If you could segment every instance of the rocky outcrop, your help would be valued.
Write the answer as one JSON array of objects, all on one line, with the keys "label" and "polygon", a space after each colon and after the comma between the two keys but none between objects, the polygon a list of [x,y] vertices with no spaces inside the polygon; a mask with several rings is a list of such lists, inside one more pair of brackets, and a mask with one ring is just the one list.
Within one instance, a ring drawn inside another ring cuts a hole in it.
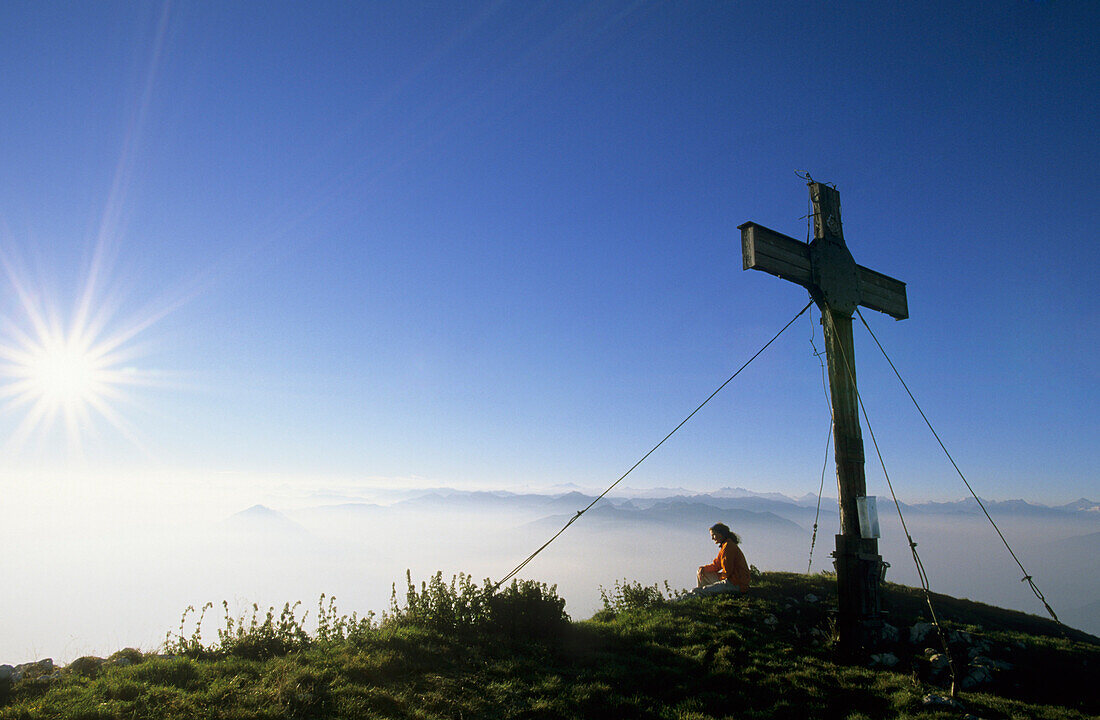
[{"label": "rocky outcrop", "polygon": [[66,675],[76,675],[95,679],[104,668],[115,666],[125,666],[142,662],[146,656],[139,650],[132,648],[126,648],[115,653],[105,659],[94,656],[82,656],[63,668],[56,665],[51,658],[15,665],[0,665],[0,692],[5,692],[16,683],[23,682],[39,684],[48,684]]}]

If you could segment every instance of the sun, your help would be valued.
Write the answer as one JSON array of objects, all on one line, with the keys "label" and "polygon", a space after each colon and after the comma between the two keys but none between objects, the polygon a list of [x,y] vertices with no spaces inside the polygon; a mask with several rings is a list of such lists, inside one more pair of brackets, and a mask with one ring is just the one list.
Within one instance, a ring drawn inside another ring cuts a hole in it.
[{"label": "sun", "polygon": [[120,412],[120,407],[132,400],[126,390],[133,385],[150,384],[150,374],[133,366],[135,352],[132,341],[150,322],[115,323],[109,304],[102,304],[93,312],[90,293],[85,293],[66,323],[43,301],[43,292],[30,292],[24,280],[8,266],[8,280],[19,296],[20,318],[0,315],[0,416],[18,419],[17,426],[8,436],[4,449],[21,450],[34,435],[45,436],[58,426],[64,427],[70,451],[82,452],[84,441],[102,420],[135,443],[137,433]]},{"label": "sun", "polygon": [[51,340],[48,344],[36,349],[27,360],[25,368],[28,381],[28,390],[39,397],[43,402],[60,407],[93,403],[103,392],[105,383],[109,382],[108,370],[94,351],[73,340]]},{"label": "sun", "polygon": [[5,401],[2,406],[5,415],[22,416],[18,426],[8,439],[8,445],[22,446],[32,436],[60,423],[66,426],[70,449],[78,449],[97,418],[104,418],[112,425],[124,430],[124,422],[115,408],[125,376],[103,343],[90,342],[88,337],[76,330],[65,333],[39,326],[36,333],[14,332],[0,342],[0,357],[4,362],[0,367],[0,395]]}]

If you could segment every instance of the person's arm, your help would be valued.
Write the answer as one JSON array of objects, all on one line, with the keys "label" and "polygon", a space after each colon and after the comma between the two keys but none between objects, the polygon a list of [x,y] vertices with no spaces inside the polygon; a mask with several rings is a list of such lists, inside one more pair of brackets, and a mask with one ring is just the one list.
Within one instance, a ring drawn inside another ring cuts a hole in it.
[{"label": "person's arm", "polygon": [[719,573],[722,578],[729,579],[732,577],[731,573],[734,568],[732,560],[732,549],[737,546],[728,540],[723,546],[716,560],[716,564],[720,565]]},{"label": "person's arm", "polygon": [[699,570],[722,573],[724,571],[723,564],[723,556],[721,552],[711,563],[701,566]]}]

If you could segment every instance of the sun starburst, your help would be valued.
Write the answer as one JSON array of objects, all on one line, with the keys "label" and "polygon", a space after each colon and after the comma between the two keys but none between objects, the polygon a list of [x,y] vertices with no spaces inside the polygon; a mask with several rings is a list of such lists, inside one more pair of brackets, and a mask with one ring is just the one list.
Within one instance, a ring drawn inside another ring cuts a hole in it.
[{"label": "sun starburst", "polygon": [[68,322],[62,322],[40,292],[29,292],[24,278],[5,259],[4,266],[10,286],[17,292],[19,313],[15,317],[4,316],[0,325],[0,415],[18,418],[18,424],[7,440],[5,448],[19,450],[34,436],[47,434],[60,426],[64,427],[70,451],[81,452],[85,438],[92,434],[101,420],[137,443],[135,430],[120,412],[120,406],[132,400],[126,391],[129,386],[149,383],[151,376],[131,364],[136,354],[132,341],[150,322],[114,323],[110,303],[103,303],[93,312],[93,285],[90,278]]}]

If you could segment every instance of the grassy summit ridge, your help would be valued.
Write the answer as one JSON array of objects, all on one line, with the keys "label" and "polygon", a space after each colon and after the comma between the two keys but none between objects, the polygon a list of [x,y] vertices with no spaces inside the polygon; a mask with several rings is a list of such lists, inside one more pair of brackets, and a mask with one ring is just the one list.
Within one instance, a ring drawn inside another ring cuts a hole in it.
[{"label": "grassy summit ridge", "polygon": [[929,695],[946,695],[947,672],[926,648],[941,649],[934,631],[918,643],[909,642],[915,625],[919,636],[926,610],[920,593],[910,588],[887,584],[883,600],[900,635],[870,665],[837,663],[830,638],[833,578],[765,572],[746,596],[721,596],[672,602],[656,588],[627,582],[605,592],[605,608],[588,621],[570,622],[553,587],[522,581],[493,594],[462,576],[448,585],[438,576],[418,587],[410,582],[404,605],[397,604],[380,620],[341,616],[322,600],[315,633],[305,632],[292,607],[245,623],[227,617],[216,643],[204,644],[198,632],[173,636],[165,648],[172,656],[129,653],[106,664],[88,658],[37,680],[30,673],[0,693],[0,718],[484,718],[907,718],[1088,718],[1100,714],[1100,700],[1094,686],[1100,655],[1097,639],[1033,616],[937,595],[937,612],[949,622],[952,654],[960,676],[982,676],[951,707],[925,701]]}]

